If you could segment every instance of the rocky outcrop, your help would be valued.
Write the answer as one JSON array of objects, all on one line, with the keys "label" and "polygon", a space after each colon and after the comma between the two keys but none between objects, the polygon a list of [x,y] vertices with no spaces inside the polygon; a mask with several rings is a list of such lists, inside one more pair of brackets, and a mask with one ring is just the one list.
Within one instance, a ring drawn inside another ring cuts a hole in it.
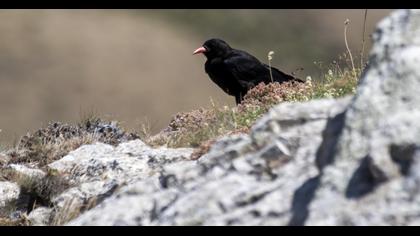
[{"label": "rocky outcrop", "polygon": [[420,210],[418,203],[420,199],[418,192],[420,180],[418,175],[420,155],[420,10],[401,10],[395,12],[389,17],[381,22],[373,36],[374,44],[370,57],[370,65],[363,77],[355,98],[347,109],[340,122],[345,123],[336,146],[330,146],[328,152],[320,157],[325,164],[332,163],[324,168],[319,188],[310,206],[311,216],[306,224],[351,225],[395,225],[420,224],[418,214]]},{"label": "rocky outcrop", "polygon": [[[250,136],[244,135],[237,135],[221,139],[213,145],[209,153],[203,156],[196,162],[178,162],[165,166],[159,174],[120,189],[116,194],[69,224],[72,225],[241,225],[268,225],[289,224],[292,219],[296,218],[296,209],[290,207],[295,200],[297,205],[306,199],[300,194],[296,195],[296,190],[308,179],[315,178],[319,174],[315,164],[315,153],[322,140],[322,132],[329,118],[343,111],[348,103],[350,98],[339,100],[322,100],[299,104],[283,104],[271,110],[261,121],[256,124]],[[292,107],[294,112],[289,112]]]},{"label": "rocky outcrop", "polygon": [[78,209],[92,203],[93,200],[96,204],[113,194],[120,186],[129,184],[156,174],[166,165],[175,161],[181,162],[188,160],[193,150],[188,148],[173,149],[165,148],[154,149],[148,146],[139,140],[135,140],[120,144],[116,148],[110,145],[99,143],[91,145],[86,145],[70,153],[63,158],[48,165],[48,167],[59,174],[67,177],[69,183],[73,186],[51,200],[55,207],[55,211],[59,211],[74,208]]},{"label": "rocky outcrop", "polygon": [[[420,61],[420,10],[398,10],[381,22],[373,36],[374,41],[368,67],[362,76],[356,95],[339,99],[314,100],[304,103],[282,103],[273,108],[254,125],[249,134],[237,134],[224,137],[212,144],[208,153],[197,160],[191,159],[192,149],[153,148],[138,140],[121,143],[116,147],[101,143],[82,146],[64,157],[48,165],[48,174],[54,173],[65,177],[71,187],[53,197],[50,206],[37,207],[29,213],[28,219],[35,225],[56,224],[79,225],[416,225],[420,224],[420,177],[417,173],[420,167]],[[0,181],[0,189],[6,189],[10,194],[14,189],[8,181],[3,188]],[[29,169],[14,166],[14,171],[29,172]],[[16,198],[15,194],[4,201],[1,194],[0,204]]]},{"label": "rocky outcrop", "polygon": [[415,10],[399,10],[380,23],[374,35],[374,46],[371,53],[369,66],[362,77],[356,96],[351,99],[314,101],[302,104],[281,104],[274,108],[253,127],[251,134],[222,138],[211,147],[210,152],[194,163],[174,163],[163,168],[160,174],[122,188],[116,194],[70,223],[70,225],[291,225],[402,225],[419,224],[418,192],[419,184],[417,171],[420,154],[419,150],[420,78],[420,12]]},{"label": "rocky outcrop", "polygon": [[[115,147],[107,144],[99,143],[83,146],[47,166],[48,174],[41,170],[23,165],[10,164],[2,169],[9,171],[10,176],[19,176],[22,186],[9,182],[0,182],[0,189],[2,193],[0,197],[0,209],[4,207],[8,202],[15,201],[18,211],[8,210],[9,217],[15,218],[23,214],[27,214],[26,219],[33,225],[62,224],[84,210],[99,203],[111,195],[120,187],[149,177],[158,174],[164,166],[176,161],[181,163],[189,160],[193,150],[189,148],[172,149],[168,148],[151,148],[139,140],[133,140],[119,145]],[[47,198],[48,202],[39,203],[35,209],[28,208],[27,205],[35,204],[40,194],[43,194],[42,198]],[[64,183],[67,187],[63,191],[45,190],[47,189],[61,187]],[[55,176],[60,176],[59,182],[52,182]],[[21,192],[22,187],[25,191]],[[45,196],[46,192],[50,195]]]}]

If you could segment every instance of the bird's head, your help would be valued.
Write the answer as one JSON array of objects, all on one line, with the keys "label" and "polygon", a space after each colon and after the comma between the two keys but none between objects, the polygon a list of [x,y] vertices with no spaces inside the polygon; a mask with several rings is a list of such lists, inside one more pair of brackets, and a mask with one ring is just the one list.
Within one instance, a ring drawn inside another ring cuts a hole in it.
[{"label": "bird's head", "polygon": [[226,42],[220,39],[209,39],[204,43],[202,47],[200,47],[193,52],[193,55],[202,53],[208,58],[221,57],[229,53],[232,49]]}]

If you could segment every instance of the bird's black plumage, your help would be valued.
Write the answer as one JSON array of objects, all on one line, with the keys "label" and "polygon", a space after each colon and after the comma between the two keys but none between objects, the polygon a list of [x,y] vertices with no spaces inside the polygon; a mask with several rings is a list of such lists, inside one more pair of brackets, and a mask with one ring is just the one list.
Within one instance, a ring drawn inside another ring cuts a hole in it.
[{"label": "bird's black plumage", "polygon": [[[269,66],[261,62],[255,57],[244,51],[232,48],[224,41],[220,39],[210,39],[205,42],[202,47],[196,50],[193,54],[202,53],[208,58],[205,64],[205,70],[213,82],[217,84],[224,92],[235,97],[237,105],[239,104],[248,90],[263,82],[267,84],[272,82],[270,74]],[[273,81],[281,83],[288,81],[293,81],[302,82],[304,81],[282,72],[276,68],[272,67],[271,66]]]}]

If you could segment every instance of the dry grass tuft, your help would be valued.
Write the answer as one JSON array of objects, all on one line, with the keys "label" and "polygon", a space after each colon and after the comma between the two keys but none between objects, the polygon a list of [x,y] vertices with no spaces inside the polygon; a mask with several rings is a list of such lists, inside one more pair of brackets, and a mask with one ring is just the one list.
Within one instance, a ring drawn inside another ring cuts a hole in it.
[{"label": "dry grass tuft", "polygon": [[50,219],[50,225],[53,226],[60,226],[65,224],[76,218],[83,212],[92,208],[97,205],[97,199],[93,198],[86,203],[81,203],[73,199],[65,202],[62,208],[56,208]]},{"label": "dry grass tuft", "polygon": [[28,134],[22,137],[15,148],[14,148],[7,153],[10,157],[9,163],[33,163],[42,168],[54,161],[60,159],[71,151],[85,144],[90,144],[96,142],[101,142],[113,145],[116,145],[122,142],[132,140],[138,138],[137,134],[125,132],[116,122],[105,122],[98,118],[93,117],[84,119],[83,121],[76,125],[65,124],[58,122],[51,123],[45,128],[38,130],[32,134]]},{"label": "dry grass tuft", "polygon": [[[209,141],[216,139],[222,136],[234,133],[247,133],[254,122],[265,113],[274,105],[284,101],[308,100],[306,84],[302,83],[291,82],[282,84],[276,83],[271,83],[267,85],[262,83],[250,90],[245,96],[243,102],[238,107],[230,108],[226,106],[221,107],[213,103],[210,108],[206,109],[203,108],[189,112],[178,113],[171,120],[167,128],[157,135],[144,140],[151,145],[157,146],[164,145],[171,147],[201,147],[202,152],[204,152]],[[195,157],[201,151],[194,153]]]}]

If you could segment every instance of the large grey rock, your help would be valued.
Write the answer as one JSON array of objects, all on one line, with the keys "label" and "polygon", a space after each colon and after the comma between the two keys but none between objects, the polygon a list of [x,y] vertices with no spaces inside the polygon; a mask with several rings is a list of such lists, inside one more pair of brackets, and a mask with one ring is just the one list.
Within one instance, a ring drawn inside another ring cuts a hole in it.
[{"label": "large grey rock", "polygon": [[203,156],[197,161],[179,161],[163,166],[159,174],[136,182],[120,189],[114,195],[70,223],[70,225],[280,225],[294,224],[302,219],[299,213],[299,203],[306,200],[305,193],[311,189],[312,185],[301,186],[310,178],[315,184],[319,172],[315,165],[315,159],[317,148],[322,141],[322,132],[329,118],[344,110],[350,98],[336,100],[320,100],[307,103],[282,104],[273,109],[255,125],[250,135],[237,135],[223,138],[212,146],[209,153]]},{"label": "large grey rock", "polygon": [[45,172],[39,169],[35,168],[28,167],[24,165],[16,164],[11,164],[7,166],[9,170],[10,170],[15,174],[17,174],[23,177],[28,178],[41,179],[45,177],[46,176]]},{"label": "large grey rock", "polygon": [[310,216],[306,224],[313,225],[403,225],[420,223],[420,199],[419,195],[420,183],[419,173],[420,148],[420,10],[398,10],[381,22],[373,35],[374,43],[370,57],[370,64],[363,76],[355,97],[340,122],[344,124],[335,146],[331,146],[319,159],[323,173],[319,187],[309,207]]},{"label": "large grey rock", "polygon": [[84,208],[93,201],[97,204],[112,195],[119,187],[153,175],[159,172],[161,168],[167,164],[175,161],[188,160],[193,150],[188,148],[171,149],[169,148],[151,148],[138,139],[124,143],[122,143],[116,147],[101,143],[85,145],[71,152],[63,158],[48,165],[50,169],[58,174],[66,177],[72,187],[52,199],[54,206],[54,214],[63,214],[62,210],[77,209]]},{"label": "large grey rock", "polygon": [[116,147],[102,143],[98,143],[90,145],[85,145],[70,153],[61,159],[48,165],[48,167],[62,174],[67,174],[72,182],[77,184],[95,181],[114,180],[120,182],[128,181],[133,181],[137,178],[143,178],[155,173],[156,169],[163,165],[177,160],[188,159],[193,149],[185,148],[176,149],[164,148],[159,148],[155,149],[148,146],[139,140],[133,140],[119,145]]}]

